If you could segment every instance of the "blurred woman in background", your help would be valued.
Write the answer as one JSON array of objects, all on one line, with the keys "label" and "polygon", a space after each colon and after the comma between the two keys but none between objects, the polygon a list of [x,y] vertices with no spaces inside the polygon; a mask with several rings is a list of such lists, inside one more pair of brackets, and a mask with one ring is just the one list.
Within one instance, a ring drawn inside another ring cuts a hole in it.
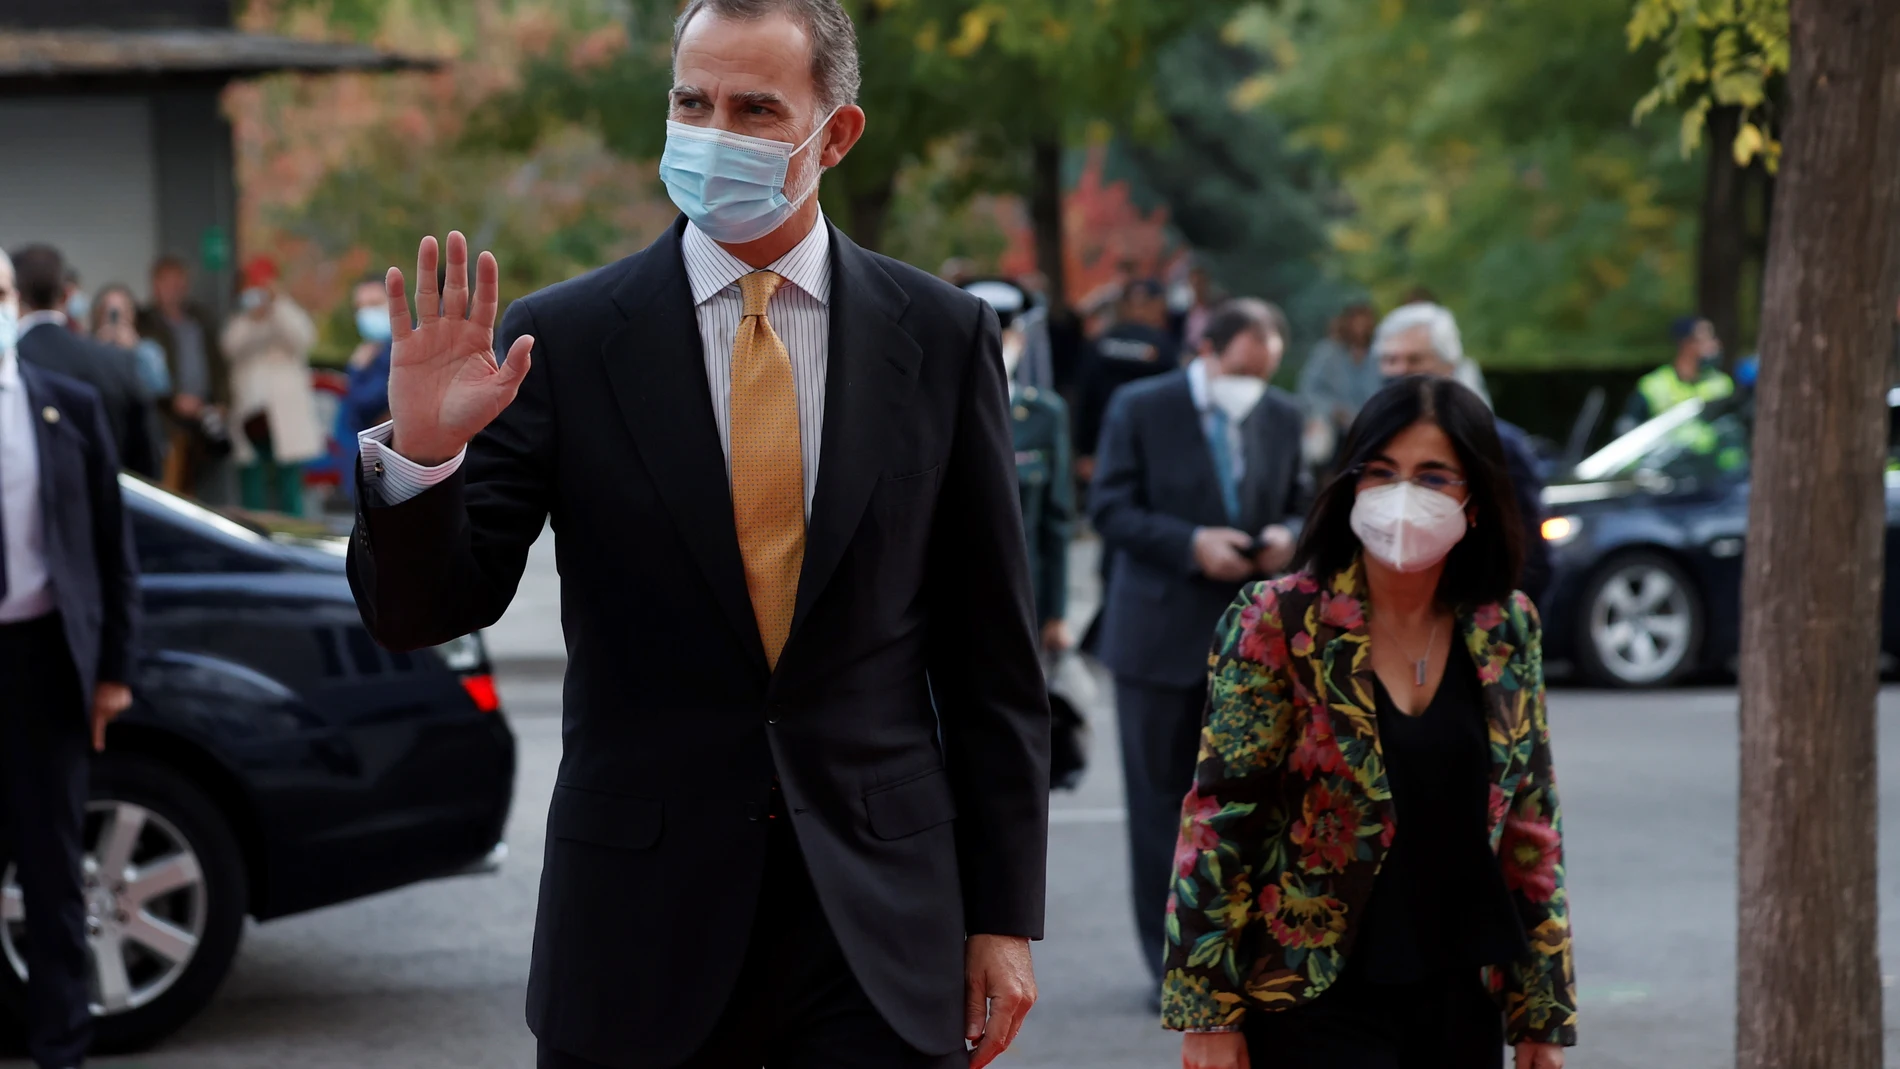
[{"label": "blurred woman in background", "polygon": [[1562,1069],[1564,1047],[1576,1041],[1576,1005],[1558,803],[1549,748],[1538,617],[1516,585],[1523,537],[1491,413],[1473,392],[1447,379],[1408,376],[1373,396],[1351,427],[1338,471],[1316,500],[1288,577],[1245,588],[1216,630],[1196,782],[1184,805],[1167,920],[1164,1025],[1183,1032],[1186,1069],[1498,1068],[1508,1041],[1520,1069]]},{"label": "blurred woman in background", "polygon": [[230,368],[234,456],[240,466],[241,499],[245,509],[274,509],[293,515],[302,515],[303,465],[325,454],[324,438],[314,410],[308,354],[316,339],[316,329],[309,317],[288,295],[278,292],[276,265],[260,257],[245,265],[239,309],[223,331],[222,346]]}]

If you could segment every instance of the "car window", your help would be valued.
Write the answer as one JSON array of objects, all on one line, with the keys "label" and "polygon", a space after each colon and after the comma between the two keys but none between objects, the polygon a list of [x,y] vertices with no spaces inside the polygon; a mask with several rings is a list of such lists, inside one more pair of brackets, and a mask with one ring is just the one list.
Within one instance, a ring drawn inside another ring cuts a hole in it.
[{"label": "car window", "polygon": [[270,563],[255,554],[243,552],[227,542],[177,522],[170,518],[134,507],[131,511],[131,524],[141,572],[145,574],[188,574],[270,571]]},{"label": "car window", "polygon": [[1709,404],[1693,401],[1680,405],[1628,432],[1577,466],[1577,477],[1593,481],[1661,476],[1678,483],[1703,484],[1720,479],[1744,477],[1748,474],[1753,410],[1743,397]]}]

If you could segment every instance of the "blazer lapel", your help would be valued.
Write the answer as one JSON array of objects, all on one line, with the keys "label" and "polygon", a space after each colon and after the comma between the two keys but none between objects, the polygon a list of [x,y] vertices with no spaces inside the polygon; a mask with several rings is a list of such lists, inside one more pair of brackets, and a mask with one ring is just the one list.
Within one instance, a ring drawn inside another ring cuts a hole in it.
[{"label": "blazer lapel", "polygon": [[826,396],[818,474],[788,649],[797,644],[801,626],[836,571],[885,465],[884,442],[890,427],[901,418],[916,386],[923,356],[917,342],[899,324],[910,298],[870,256],[833,226],[831,233],[831,291]]},{"label": "blazer lapel", "polygon": [[[1491,783],[1502,789],[1502,798],[1510,797],[1509,779],[1529,756],[1531,718],[1525,703],[1535,696],[1513,670],[1516,647],[1510,640],[1512,633],[1506,623],[1512,618],[1504,607],[1493,602],[1461,616],[1458,622],[1480,682],[1489,738]],[[1495,792],[1488,816],[1494,845],[1505,813],[1495,804],[1499,796]]]},{"label": "blazer lapel", "polygon": [[[1359,781],[1377,799],[1389,796],[1376,727],[1375,678],[1370,658],[1370,645],[1363,567],[1358,562],[1324,581],[1307,612],[1320,662],[1317,671],[1322,700],[1332,715],[1332,727]],[[1357,756],[1345,747],[1346,740],[1357,740]]]},{"label": "blazer lapel", "polygon": [[1277,467],[1285,459],[1274,457],[1270,442],[1273,433],[1271,407],[1264,397],[1242,424],[1242,450],[1245,462],[1245,473],[1241,481],[1240,494],[1242,505],[1242,528],[1250,534],[1257,534],[1271,522],[1278,522],[1280,517],[1269,517],[1263,514],[1269,488],[1279,482],[1269,476],[1278,475]]},{"label": "blazer lapel", "polygon": [[[1170,371],[1169,402],[1177,409],[1158,424],[1162,428],[1178,429],[1182,434],[1177,455],[1192,457],[1183,470],[1192,472],[1197,476],[1196,485],[1202,497],[1200,514],[1210,517],[1224,517],[1227,524],[1241,524],[1244,517],[1228,517],[1217,468],[1201,410],[1196,407],[1188,370]],[[1242,503],[1243,513],[1245,508],[1243,491]]]},{"label": "blazer lapel", "polygon": [[732,510],[729,481],[706,376],[703,347],[680,246],[682,219],[635,259],[612,299],[628,322],[610,336],[602,351],[607,376],[640,456],[689,549],[749,655],[764,669],[766,660],[745,579]]},{"label": "blazer lapel", "polygon": [[35,430],[42,516],[50,546],[58,536],[53,528],[58,510],[54,508],[56,485],[60,477],[59,452],[64,446],[56,421],[47,419],[47,412],[57,413],[55,419],[62,421],[70,415],[54,403],[51,393],[38,379],[38,369],[19,359],[16,351],[17,369],[28,400],[29,418]]}]

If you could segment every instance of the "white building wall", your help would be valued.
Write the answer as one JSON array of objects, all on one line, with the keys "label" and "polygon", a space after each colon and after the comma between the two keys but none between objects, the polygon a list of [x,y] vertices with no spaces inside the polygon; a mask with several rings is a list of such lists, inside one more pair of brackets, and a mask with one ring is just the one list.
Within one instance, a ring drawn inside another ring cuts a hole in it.
[{"label": "white building wall", "polygon": [[143,99],[31,97],[0,100],[0,246],[9,249],[41,242],[55,245],[81,274],[83,288],[91,293],[110,281],[129,284],[142,301],[149,298],[149,268],[159,251],[158,195],[150,105]]}]

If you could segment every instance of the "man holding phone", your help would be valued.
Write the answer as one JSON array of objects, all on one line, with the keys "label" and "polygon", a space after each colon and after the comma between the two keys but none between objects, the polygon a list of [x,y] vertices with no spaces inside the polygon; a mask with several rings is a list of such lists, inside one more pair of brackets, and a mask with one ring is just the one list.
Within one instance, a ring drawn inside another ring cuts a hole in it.
[{"label": "man holding phone", "polygon": [[1090,516],[1111,559],[1100,658],[1114,674],[1126,789],[1134,906],[1141,945],[1159,981],[1166,903],[1180,806],[1194,775],[1205,686],[1207,648],[1212,630],[1242,583],[1282,570],[1291,559],[1310,487],[1301,456],[1302,414],[1291,397],[1267,385],[1285,350],[1284,316],[1264,300],[1234,300],[1210,315],[1190,366],[1122,387],[1109,402],[1090,499]]}]

